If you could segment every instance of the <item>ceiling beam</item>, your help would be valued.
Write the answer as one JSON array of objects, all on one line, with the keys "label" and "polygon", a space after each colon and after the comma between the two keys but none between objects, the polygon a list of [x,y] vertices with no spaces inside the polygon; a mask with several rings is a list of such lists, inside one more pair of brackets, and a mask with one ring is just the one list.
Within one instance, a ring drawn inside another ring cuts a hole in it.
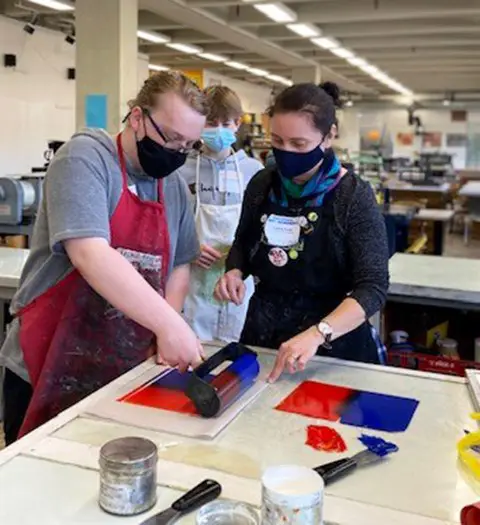
[{"label": "ceiling beam", "polygon": [[182,26],[177,23],[175,23],[170,20],[152,12],[144,10],[139,10],[138,17],[138,24],[139,28],[146,30],[165,30],[182,29]]},{"label": "ceiling beam", "polygon": [[203,33],[189,29],[183,29],[170,31],[166,31],[165,34],[171,38],[173,42],[205,44],[206,43],[215,43],[219,40],[212,36],[203,34]]},{"label": "ceiling beam", "polygon": [[442,49],[438,48],[434,49],[409,50],[389,49],[384,50],[379,48],[374,50],[365,50],[366,52],[362,53],[362,56],[372,61],[385,59],[386,60],[410,60],[423,59],[446,58],[460,59],[463,58],[478,58],[480,50],[476,49]]},{"label": "ceiling beam", "polygon": [[[457,0],[454,9],[451,0],[437,0],[426,7],[420,2],[413,0],[403,0],[399,2],[395,0],[384,0],[379,3],[380,7],[376,10],[374,2],[364,2],[360,0],[349,0],[341,3],[333,1],[327,2],[320,8],[314,3],[300,4],[296,10],[298,14],[298,22],[327,24],[340,23],[378,22],[391,21],[447,19],[464,18],[480,15],[480,7],[475,0]],[[228,22],[239,25],[274,25],[274,22],[248,5],[240,8],[230,8]]]},{"label": "ceiling beam", "polygon": [[444,48],[449,49],[453,47],[469,47],[480,48],[480,38],[454,38],[438,37],[430,38],[422,37],[406,39],[401,37],[383,37],[379,38],[349,39],[343,39],[343,44],[355,50],[364,49],[383,49],[404,48],[410,50],[416,48]]},{"label": "ceiling beam", "polygon": [[[245,5],[242,0],[185,0],[186,4],[194,8],[216,7],[233,6],[243,6]],[[284,0],[283,4],[295,4],[309,2],[323,2],[331,0]],[[267,3],[271,0],[260,0],[256,3]]]},{"label": "ceiling beam", "polygon": [[[395,22],[385,22],[381,24],[377,23],[345,24],[334,24],[328,25],[322,24],[323,33],[333,36],[340,39],[347,38],[364,38],[404,36],[452,35],[462,36],[471,34],[480,35],[480,24],[466,25],[434,24],[429,26],[426,22],[405,22],[401,23]],[[290,31],[286,27],[279,25],[273,26],[261,26],[257,34],[262,38],[268,39],[274,41],[285,41],[298,39],[298,35]]]},{"label": "ceiling beam", "polygon": [[[422,21],[398,22],[386,22],[380,23],[367,23],[363,22],[359,24],[337,24],[323,25],[324,33],[334,36],[339,39],[348,38],[376,37],[407,36],[446,35],[453,34],[463,35],[468,34],[476,34],[480,33],[480,24],[465,25],[440,23],[430,25],[426,22]],[[262,32],[267,29],[265,27]]]},{"label": "ceiling beam", "polygon": [[310,61],[297,54],[289,52],[274,44],[257,38],[253,35],[239,28],[229,26],[219,17],[201,10],[194,10],[175,0],[139,0],[139,4],[142,9],[154,12],[158,15],[196,30],[238,47],[265,57],[271,60],[290,66],[310,65]]}]

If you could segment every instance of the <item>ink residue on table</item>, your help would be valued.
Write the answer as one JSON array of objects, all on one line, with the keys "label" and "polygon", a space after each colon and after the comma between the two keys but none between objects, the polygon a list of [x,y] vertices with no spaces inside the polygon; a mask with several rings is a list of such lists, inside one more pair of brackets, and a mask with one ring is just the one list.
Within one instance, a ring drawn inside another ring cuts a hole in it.
[{"label": "ink residue on table", "polygon": [[326,426],[309,425],[307,428],[307,437],[306,444],[316,450],[328,452],[339,452],[337,453],[345,452],[347,449],[345,442],[341,436],[336,430]]}]

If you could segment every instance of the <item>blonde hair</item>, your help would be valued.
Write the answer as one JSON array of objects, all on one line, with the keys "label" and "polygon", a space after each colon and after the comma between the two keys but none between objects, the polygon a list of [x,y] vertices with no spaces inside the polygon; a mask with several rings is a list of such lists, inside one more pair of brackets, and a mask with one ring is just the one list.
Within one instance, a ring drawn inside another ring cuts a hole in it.
[{"label": "blonde hair", "polygon": [[207,115],[209,110],[208,102],[204,93],[196,84],[180,71],[169,70],[151,74],[149,78],[144,83],[136,97],[128,103],[131,109],[138,106],[144,109],[153,109],[157,104],[157,99],[159,95],[170,92],[173,92],[180,96],[196,111],[202,115]]},{"label": "blonde hair", "polygon": [[242,117],[244,112],[243,111],[241,101],[236,92],[226,86],[220,85],[215,85],[206,89],[205,92],[209,109],[207,117],[207,122],[213,122],[217,121],[224,122],[231,120],[236,120]]}]

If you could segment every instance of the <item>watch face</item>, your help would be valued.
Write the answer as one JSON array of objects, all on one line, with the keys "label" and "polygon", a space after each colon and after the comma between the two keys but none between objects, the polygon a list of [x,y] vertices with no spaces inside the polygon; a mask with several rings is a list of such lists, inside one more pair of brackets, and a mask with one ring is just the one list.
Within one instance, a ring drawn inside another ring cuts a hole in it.
[{"label": "watch face", "polygon": [[318,326],[319,331],[325,336],[331,335],[333,331],[331,327],[328,323],[324,322],[320,322]]}]

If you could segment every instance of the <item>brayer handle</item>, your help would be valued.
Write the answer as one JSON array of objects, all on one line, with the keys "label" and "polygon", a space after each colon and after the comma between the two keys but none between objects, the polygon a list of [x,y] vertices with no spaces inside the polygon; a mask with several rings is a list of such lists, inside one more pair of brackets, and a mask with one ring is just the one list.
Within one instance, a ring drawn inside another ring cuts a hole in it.
[{"label": "brayer handle", "polygon": [[351,472],[356,469],[357,463],[354,459],[350,458],[346,458],[344,459],[338,460],[316,468],[314,470],[323,478],[325,485],[327,485],[337,480]]},{"label": "brayer handle", "polygon": [[217,482],[213,480],[207,479],[202,482],[172,504],[173,509],[181,513],[190,512],[214,500],[220,496],[222,489],[221,485]]}]

